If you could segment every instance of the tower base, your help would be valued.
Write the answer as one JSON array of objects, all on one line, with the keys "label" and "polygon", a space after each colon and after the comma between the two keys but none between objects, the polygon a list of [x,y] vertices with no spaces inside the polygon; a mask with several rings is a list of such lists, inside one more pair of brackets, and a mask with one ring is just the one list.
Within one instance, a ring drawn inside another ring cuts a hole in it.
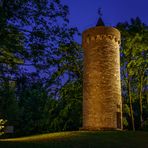
[{"label": "tower base", "polygon": [[122,129],[116,128],[103,127],[99,128],[101,127],[96,128],[98,127],[83,127],[78,130],[85,131],[122,131]]}]

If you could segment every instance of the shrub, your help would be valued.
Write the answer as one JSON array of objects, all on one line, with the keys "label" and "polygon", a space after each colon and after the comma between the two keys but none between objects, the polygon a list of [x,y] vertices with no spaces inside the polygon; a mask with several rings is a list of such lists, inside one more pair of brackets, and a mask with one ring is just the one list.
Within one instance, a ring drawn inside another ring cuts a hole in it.
[{"label": "shrub", "polygon": [[4,126],[6,122],[6,120],[0,119],[0,135],[4,134],[4,131],[3,130],[5,126]]},{"label": "shrub", "polygon": [[143,125],[143,129],[147,131],[148,131],[148,119],[144,121]]},{"label": "shrub", "polygon": [[124,128],[127,128],[128,126],[128,122],[126,118],[127,117],[123,117],[123,124]]}]

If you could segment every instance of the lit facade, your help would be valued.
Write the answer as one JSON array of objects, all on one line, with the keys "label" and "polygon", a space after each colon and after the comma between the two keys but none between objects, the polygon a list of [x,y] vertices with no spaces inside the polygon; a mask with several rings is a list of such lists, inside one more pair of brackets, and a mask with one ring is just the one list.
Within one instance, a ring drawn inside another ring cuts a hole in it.
[{"label": "lit facade", "polygon": [[112,27],[98,26],[91,28],[84,31],[82,36],[83,40],[82,39],[82,44],[84,51],[84,62],[83,85],[83,125],[82,129],[87,130],[111,130],[122,129],[122,104],[121,95],[120,72],[120,55],[119,51],[120,39],[120,32],[116,29]]}]

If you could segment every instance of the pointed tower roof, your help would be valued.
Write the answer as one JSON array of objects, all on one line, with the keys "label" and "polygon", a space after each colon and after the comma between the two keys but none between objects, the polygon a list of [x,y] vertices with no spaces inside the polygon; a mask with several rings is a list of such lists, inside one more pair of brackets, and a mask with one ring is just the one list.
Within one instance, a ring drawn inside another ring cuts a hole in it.
[{"label": "pointed tower roof", "polygon": [[105,25],[101,17],[100,16],[96,25],[97,26],[105,26]]}]

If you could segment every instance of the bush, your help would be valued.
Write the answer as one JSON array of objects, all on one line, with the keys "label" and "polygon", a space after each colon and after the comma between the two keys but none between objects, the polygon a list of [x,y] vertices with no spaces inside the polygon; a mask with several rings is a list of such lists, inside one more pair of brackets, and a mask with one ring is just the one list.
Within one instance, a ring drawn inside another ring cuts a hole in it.
[{"label": "bush", "polygon": [[5,126],[4,126],[6,122],[6,120],[0,119],[0,135],[4,134],[4,131],[3,130]]},{"label": "bush", "polygon": [[123,127],[126,129],[128,126],[128,122],[126,118],[127,117],[123,117]]},{"label": "bush", "polygon": [[144,130],[148,131],[148,119],[144,121],[143,124],[143,130]]}]

